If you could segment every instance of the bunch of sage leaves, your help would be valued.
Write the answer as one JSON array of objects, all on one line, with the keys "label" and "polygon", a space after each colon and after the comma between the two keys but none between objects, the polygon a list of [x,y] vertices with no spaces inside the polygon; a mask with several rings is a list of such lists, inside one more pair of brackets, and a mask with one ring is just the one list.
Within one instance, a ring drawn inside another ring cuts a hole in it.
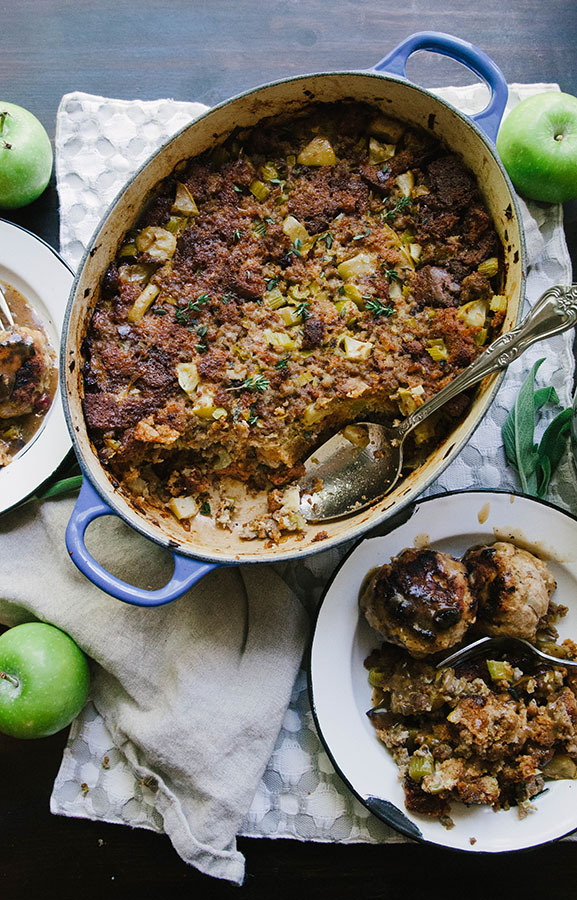
[{"label": "bunch of sage leaves", "polygon": [[566,447],[571,425],[572,410],[568,408],[562,411],[549,423],[537,445],[534,434],[537,414],[547,405],[559,404],[559,398],[553,386],[535,389],[535,376],[544,359],[536,361],[520,389],[516,401],[503,426],[502,433],[507,461],[516,470],[523,492],[532,496],[542,498],[546,496],[551,478],[560,462]]}]

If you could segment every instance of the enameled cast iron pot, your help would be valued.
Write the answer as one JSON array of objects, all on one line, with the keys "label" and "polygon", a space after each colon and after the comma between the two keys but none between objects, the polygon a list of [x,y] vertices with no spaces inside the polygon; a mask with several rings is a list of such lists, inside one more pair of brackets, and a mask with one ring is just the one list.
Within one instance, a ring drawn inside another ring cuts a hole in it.
[{"label": "enameled cast iron pot", "polygon": [[[133,226],[147,197],[180,161],[199,154],[223,141],[236,126],[250,127],[269,115],[295,113],[312,100],[331,102],[346,99],[371,103],[390,115],[425,129],[459,154],[475,174],[505,250],[506,277],[503,289],[509,302],[505,330],[514,326],[522,305],[524,282],[524,248],[520,217],[512,187],[493,145],[508,96],[504,75],[488,57],[473,45],[451,36],[435,33],[420,33],[409,37],[371,70],[307,75],[279,81],[247,92],[210,110],[171,139],[141,168],[112,205],[87,250],[74,283],[65,318],[61,356],[61,382],[68,425],[85,478],[82,490],[67,529],[67,547],[74,562],[91,581],[113,596],[130,603],[152,606],[172,601],[219,564],[276,562],[323,550],[360,536],[390,517],[420,494],[457,455],[487,410],[499,385],[500,375],[491,376],[483,384],[465,419],[420,467],[399,484],[394,491],[372,507],[343,520],[322,524],[327,539],[312,542],[320,527],[308,526],[303,541],[291,536],[273,549],[264,549],[261,542],[243,541],[201,516],[194,520],[188,533],[170,514],[135,506],[132,500],[114,487],[90,443],[82,410],[82,341],[98,296],[101,279],[127,230]],[[173,552],[176,567],[169,583],[157,591],[141,590],[112,576],[89,554],[83,538],[90,521],[113,512],[142,534]],[[404,72],[409,55],[418,50],[431,50],[463,63],[486,83],[491,93],[488,106],[479,114],[469,118],[427,91],[408,82]]]}]

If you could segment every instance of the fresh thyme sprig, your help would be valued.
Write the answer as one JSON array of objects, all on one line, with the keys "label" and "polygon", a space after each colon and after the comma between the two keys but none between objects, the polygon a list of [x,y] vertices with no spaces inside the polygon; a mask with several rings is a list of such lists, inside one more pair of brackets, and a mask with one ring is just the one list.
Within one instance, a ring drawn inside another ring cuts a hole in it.
[{"label": "fresh thyme sprig", "polygon": [[365,302],[365,309],[369,310],[374,316],[376,318],[383,316],[388,317],[392,315],[394,311],[393,306],[385,305],[377,299],[372,299]]},{"label": "fresh thyme sprig", "polygon": [[252,392],[262,393],[268,389],[270,385],[269,380],[263,375],[255,375],[247,377],[240,385],[238,385],[228,388],[228,391],[241,391],[246,390]]}]

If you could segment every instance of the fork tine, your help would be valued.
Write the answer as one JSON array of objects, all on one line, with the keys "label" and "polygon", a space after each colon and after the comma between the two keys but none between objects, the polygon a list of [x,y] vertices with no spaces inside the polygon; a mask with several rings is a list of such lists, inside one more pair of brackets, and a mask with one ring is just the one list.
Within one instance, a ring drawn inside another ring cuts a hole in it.
[{"label": "fork tine", "polygon": [[[4,313],[3,314],[8,323],[8,327],[14,327],[14,320],[2,289],[0,287],[0,313]],[[2,327],[2,319],[0,315],[0,327]]]}]

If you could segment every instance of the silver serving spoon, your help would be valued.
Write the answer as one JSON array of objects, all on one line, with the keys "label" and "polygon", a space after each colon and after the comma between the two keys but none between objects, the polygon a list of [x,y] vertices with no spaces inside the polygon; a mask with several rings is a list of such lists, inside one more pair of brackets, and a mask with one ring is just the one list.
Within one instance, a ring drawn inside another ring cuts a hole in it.
[{"label": "silver serving spoon", "polygon": [[577,321],[577,284],[569,286],[554,286],[543,294],[520,325],[496,338],[475,361],[446,386],[399,424],[394,426],[365,422],[344,428],[313,452],[305,462],[305,474],[299,484],[301,491],[300,511],[305,519],[312,522],[340,518],[364,509],[379,500],[393,488],[400,476],[403,460],[403,441],[412,430],[447,402],[485,377],[505,367],[533,344],[573,327]]},{"label": "silver serving spoon", "polygon": [[487,655],[487,651],[492,647],[498,648],[506,644],[510,645],[516,645],[530,651],[532,655],[541,660],[558,665],[577,668],[577,661],[559,658],[548,654],[536,647],[527,640],[521,638],[502,636],[492,637],[488,636],[480,639],[458,650],[437,664],[435,668],[440,669],[448,667],[453,667],[480,654]]}]

